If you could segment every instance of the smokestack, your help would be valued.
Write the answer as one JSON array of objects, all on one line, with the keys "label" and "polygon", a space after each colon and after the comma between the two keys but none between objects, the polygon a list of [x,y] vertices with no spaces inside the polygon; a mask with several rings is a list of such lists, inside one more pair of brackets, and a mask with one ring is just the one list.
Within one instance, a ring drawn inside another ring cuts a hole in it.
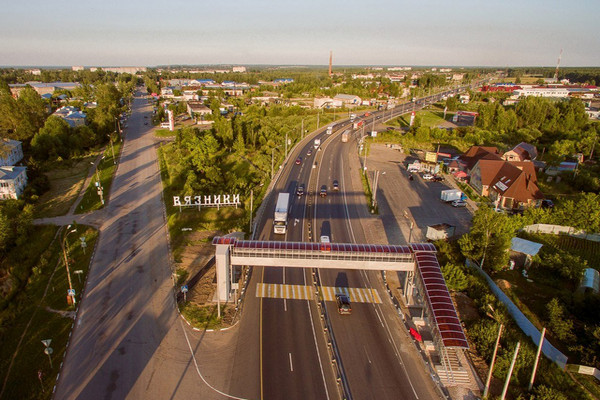
[{"label": "smokestack", "polygon": [[329,75],[331,78],[332,74],[332,51],[330,51],[329,66]]}]

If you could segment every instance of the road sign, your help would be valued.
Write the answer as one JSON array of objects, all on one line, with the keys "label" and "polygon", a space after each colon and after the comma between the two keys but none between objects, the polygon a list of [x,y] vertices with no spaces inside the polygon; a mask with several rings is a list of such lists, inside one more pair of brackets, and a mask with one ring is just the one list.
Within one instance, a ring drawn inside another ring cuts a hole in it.
[{"label": "road sign", "polygon": [[44,349],[44,353],[50,356],[53,352],[53,349],[49,347],[48,347]]},{"label": "road sign", "polygon": [[51,339],[48,339],[40,341],[43,343],[45,347],[49,347],[51,343],[52,340]]},{"label": "road sign", "polygon": [[187,285],[183,285],[182,287],[181,285],[181,292],[184,293],[188,292],[188,287]]},{"label": "road sign", "polygon": [[75,295],[75,289],[68,289],[68,296],[70,296],[74,297]]}]

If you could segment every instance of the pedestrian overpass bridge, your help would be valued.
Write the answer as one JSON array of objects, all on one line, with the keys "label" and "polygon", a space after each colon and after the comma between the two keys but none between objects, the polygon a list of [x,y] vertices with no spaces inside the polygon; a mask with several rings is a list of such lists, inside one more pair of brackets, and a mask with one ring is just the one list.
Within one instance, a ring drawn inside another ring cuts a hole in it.
[{"label": "pedestrian overpass bridge", "polygon": [[407,246],[379,244],[323,243],[303,242],[239,240],[233,237],[214,237],[217,284],[217,295],[220,301],[228,301],[231,290],[232,266],[294,267],[301,268],[324,268],[331,269],[405,271],[407,278],[405,284],[405,293],[415,291],[422,295],[426,314],[434,327],[434,341],[437,347],[449,347],[468,348],[468,344],[446,285],[436,255],[437,250],[434,245],[429,243],[411,243]]}]

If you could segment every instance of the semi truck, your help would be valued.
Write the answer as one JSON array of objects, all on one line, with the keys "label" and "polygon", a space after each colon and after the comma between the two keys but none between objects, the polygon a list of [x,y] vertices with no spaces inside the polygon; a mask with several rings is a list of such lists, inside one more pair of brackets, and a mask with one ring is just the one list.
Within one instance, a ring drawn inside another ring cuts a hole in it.
[{"label": "semi truck", "polygon": [[287,225],[289,206],[289,201],[290,197],[289,193],[279,193],[275,207],[273,225],[274,223],[274,234],[285,234],[287,230]]},{"label": "semi truck", "polygon": [[333,132],[333,125],[331,125],[327,127],[326,133],[327,135],[331,135]]},{"label": "semi truck", "polygon": [[314,139],[314,148],[317,149],[319,148],[321,144],[321,140],[319,139]]},{"label": "semi truck", "polygon": [[459,190],[457,189],[449,189],[447,190],[442,190],[441,193],[441,200],[445,202],[451,202],[457,200],[466,200],[466,195]]},{"label": "semi truck", "polygon": [[341,137],[341,141],[345,143],[348,142],[350,134],[350,129],[348,129],[343,132]]}]

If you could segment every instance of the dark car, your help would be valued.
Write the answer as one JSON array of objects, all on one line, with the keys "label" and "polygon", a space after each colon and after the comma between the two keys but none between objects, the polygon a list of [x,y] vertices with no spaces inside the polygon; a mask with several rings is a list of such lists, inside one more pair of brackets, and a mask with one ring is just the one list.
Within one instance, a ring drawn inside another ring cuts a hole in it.
[{"label": "dark car", "polygon": [[304,195],[305,191],[305,186],[306,185],[302,184],[300,185],[299,185],[296,191],[297,196],[301,196]]},{"label": "dark car", "polygon": [[339,191],[339,184],[337,180],[334,180],[333,183],[333,190],[335,191]]},{"label": "dark car", "polygon": [[319,192],[320,197],[326,197],[327,195],[327,189],[326,185],[323,185],[320,190],[320,194]]},{"label": "dark car", "polygon": [[296,165],[300,165],[302,161],[301,157],[298,157],[295,162]]},{"label": "dark car", "polygon": [[438,182],[440,182],[444,180],[444,178],[443,177],[438,175],[434,175],[433,180],[433,181]]},{"label": "dark car", "polygon": [[548,199],[544,199],[543,201],[542,199],[541,206],[543,208],[553,208],[554,206],[554,205],[553,201]]},{"label": "dark car", "polygon": [[336,297],[337,306],[339,314],[351,314],[352,311],[349,297],[343,294],[337,294]]}]

